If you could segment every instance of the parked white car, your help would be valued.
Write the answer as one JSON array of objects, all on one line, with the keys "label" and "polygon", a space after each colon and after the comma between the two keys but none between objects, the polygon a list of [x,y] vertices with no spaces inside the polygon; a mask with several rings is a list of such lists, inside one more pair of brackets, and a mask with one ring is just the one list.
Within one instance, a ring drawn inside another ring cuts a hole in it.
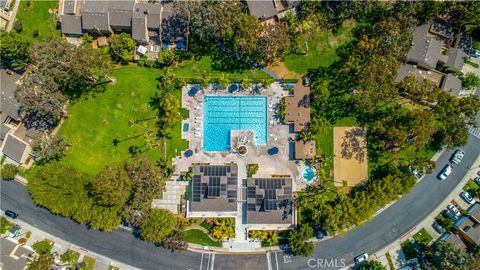
[{"label": "parked white car", "polygon": [[451,204],[447,206],[447,208],[451,213],[455,215],[455,217],[460,217],[461,215],[460,211],[453,205]]},{"label": "parked white car", "polygon": [[460,195],[466,202],[470,204],[474,204],[475,203],[475,199],[467,192],[461,192]]},{"label": "parked white car", "polygon": [[359,255],[354,258],[355,264],[361,264],[367,261],[368,261],[368,253],[364,253]]},{"label": "parked white car", "polygon": [[455,165],[459,164],[462,160],[465,154],[465,152],[460,149],[457,149],[452,156],[450,160],[450,162],[454,165]]},{"label": "parked white car", "polygon": [[452,170],[452,166],[448,164],[448,165],[445,166],[439,174],[438,177],[440,180],[444,180],[451,174]]}]

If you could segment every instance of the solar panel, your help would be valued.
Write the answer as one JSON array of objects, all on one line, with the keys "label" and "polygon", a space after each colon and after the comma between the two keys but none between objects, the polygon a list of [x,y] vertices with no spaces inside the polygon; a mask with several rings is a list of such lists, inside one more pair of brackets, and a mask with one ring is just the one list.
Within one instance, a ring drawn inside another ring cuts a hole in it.
[{"label": "solar panel", "polygon": [[285,185],[285,179],[282,179],[282,185]]},{"label": "solar panel", "polygon": [[208,189],[207,196],[210,197],[219,197],[220,195],[220,188],[218,187],[208,187]]},{"label": "solar panel", "polygon": [[255,185],[258,185],[258,179],[255,179]]},{"label": "solar panel", "polygon": [[256,196],[256,188],[254,187],[248,187],[247,190],[247,197],[250,198],[255,198]]},{"label": "solar panel", "polygon": [[266,189],[265,192],[265,199],[276,199],[276,190],[274,189]]},{"label": "solar panel", "polygon": [[276,200],[264,200],[265,204],[264,203],[264,208],[266,211],[277,210],[277,205]]},{"label": "solar panel", "polygon": [[236,199],[237,196],[236,191],[229,191],[231,190],[227,191],[227,198],[232,199]]},{"label": "solar panel", "polygon": [[228,177],[227,180],[227,184],[230,185],[235,185],[237,182],[237,178],[235,177]]},{"label": "solar panel", "polygon": [[228,199],[228,202],[231,203],[235,203],[236,200],[234,199]]}]

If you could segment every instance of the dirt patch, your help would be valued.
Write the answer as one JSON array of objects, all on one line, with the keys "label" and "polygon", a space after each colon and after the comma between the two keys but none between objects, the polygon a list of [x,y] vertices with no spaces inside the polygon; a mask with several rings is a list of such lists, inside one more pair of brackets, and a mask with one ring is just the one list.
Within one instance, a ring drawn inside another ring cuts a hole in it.
[{"label": "dirt patch", "polygon": [[284,79],[300,79],[301,77],[301,75],[289,70],[283,62],[277,62],[268,67],[272,70],[281,78]]},{"label": "dirt patch", "polygon": [[354,186],[368,179],[368,164],[366,144],[366,132],[364,129],[357,127],[334,127],[334,180],[335,186],[343,187],[344,186]]}]

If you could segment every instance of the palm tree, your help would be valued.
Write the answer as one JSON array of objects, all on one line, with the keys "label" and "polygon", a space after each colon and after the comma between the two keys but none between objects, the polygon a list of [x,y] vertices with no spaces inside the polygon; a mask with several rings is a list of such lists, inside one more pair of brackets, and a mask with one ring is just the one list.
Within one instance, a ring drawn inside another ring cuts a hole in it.
[{"label": "palm tree", "polygon": [[273,83],[272,79],[268,77],[269,78],[265,78],[261,80],[260,79],[260,83],[264,89],[266,89]]},{"label": "palm tree", "polygon": [[252,86],[252,82],[250,78],[248,76],[244,76],[242,79],[240,84],[243,89],[248,89]]},{"label": "palm tree", "polygon": [[220,78],[219,80],[219,84],[221,88],[226,89],[227,89],[230,84],[231,84],[230,80],[229,80],[227,75],[224,73],[222,73]]},{"label": "palm tree", "polygon": [[201,79],[201,84],[203,88],[207,88],[209,86],[210,82],[210,77],[207,73],[203,73]]}]

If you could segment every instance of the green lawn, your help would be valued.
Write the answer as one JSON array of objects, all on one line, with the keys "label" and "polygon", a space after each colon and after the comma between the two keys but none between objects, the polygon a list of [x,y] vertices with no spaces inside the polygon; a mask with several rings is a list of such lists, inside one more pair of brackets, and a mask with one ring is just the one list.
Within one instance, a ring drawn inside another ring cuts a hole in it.
[{"label": "green lawn", "polygon": [[428,233],[423,227],[421,230],[414,235],[413,234],[413,239],[417,242],[424,245],[428,245],[433,239],[433,237],[429,234]]},{"label": "green lawn", "polygon": [[[203,56],[199,61],[191,60],[183,61],[177,66],[173,68],[173,72],[175,73],[177,78],[197,79],[201,79],[203,74],[208,74],[211,79],[217,79],[221,77],[222,72],[213,69],[212,64],[212,59],[208,56]],[[267,74],[259,70],[254,69],[250,70],[246,70],[241,72],[226,73],[229,79],[234,82],[238,82],[245,76],[247,76],[254,81],[257,81],[269,77]]]},{"label": "green lawn", "polygon": [[192,230],[188,230],[184,231],[187,242],[197,244],[206,245],[216,247],[221,247],[223,243],[216,241],[215,241],[209,238],[209,236],[202,231],[198,229],[190,229]]},{"label": "green lawn", "polygon": [[480,187],[471,179],[469,179],[467,183],[463,188],[463,190],[468,192],[475,191],[479,189],[480,189]]},{"label": "green lawn", "polygon": [[[50,37],[56,36],[60,37],[60,31],[56,28],[55,13],[58,5],[58,1],[31,1],[22,0],[19,7],[18,12],[16,16],[16,20],[21,22],[24,30],[20,33],[28,38],[36,40],[44,39]],[[38,32],[38,36],[34,38],[33,33],[36,29]]]},{"label": "green lawn", "polygon": [[94,267],[96,260],[93,258],[86,256],[85,256],[83,260],[83,262],[85,265],[85,269],[93,270],[94,268]]},{"label": "green lawn", "polygon": [[299,74],[306,74],[308,69],[323,66],[328,66],[338,59],[338,57],[335,50],[343,44],[353,39],[353,36],[351,31],[355,24],[349,20],[349,22],[345,22],[335,34],[330,31],[324,31],[317,27],[313,32],[308,32],[300,37],[298,41],[299,51],[306,53],[304,54],[290,54],[285,56],[284,61],[287,68],[292,71]]},{"label": "green lawn", "polygon": [[[155,115],[155,111],[148,105],[156,91],[157,78],[161,71],[156,69],[148,69],[134,65],[119,67],[112,72],[117,81],[116,85],[109,85],[106,91],[81,100],[70,105],[68,109],[68,116],[59,133],[64,136],[71,147],[62,161],[65,165],[70,165],[88,173],[94,174],[100,171],[105,165],[115,162],[121,162],[130,157],[128,149],[132,145],[141,146],[145,144],[142,135],[146,128],[155,128],[154,120],[147,120],[136,126],[129,126],[129,120],[135,120],[148,119]],[[188,142],[181,139],[181,128],[179,123],[172,136],[167,142],[167,155],[170,159],[188,147]],[[144,153],[155,161],[163,155],[162,144],[159,148],[150,149],[143,147]],[[180,98],[180,89],[173,94]],[[116,147],[113,143],[115,139],[120,140]],[[188,116],[188,112],[181,113]]]}]

